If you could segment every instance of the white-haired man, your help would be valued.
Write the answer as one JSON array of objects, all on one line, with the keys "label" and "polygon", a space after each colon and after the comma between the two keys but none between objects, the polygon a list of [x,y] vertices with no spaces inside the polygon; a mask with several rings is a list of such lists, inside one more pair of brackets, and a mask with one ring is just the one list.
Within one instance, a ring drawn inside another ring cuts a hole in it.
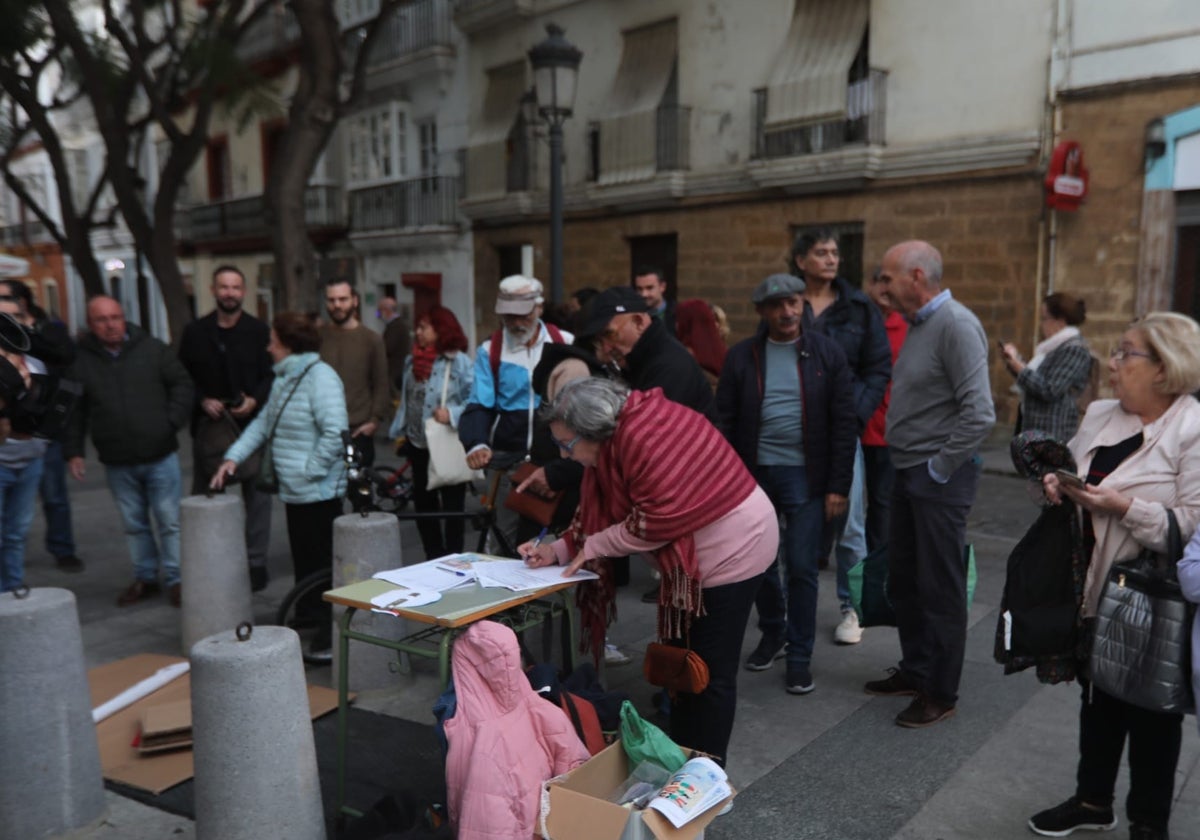
[{"label": "white-haired man", "polygon": [[[501,281],[495,309],[504,325],[478,348],[471,396],[459,422],[459,435],[467,454],[468,465],[474,469],[492,468],[505,470],[528,457],[533,446],[534,416],[540,402],[532,384],[532,374],[547,343],[572,343],[572,335],[542,321],[543,286],[536,278],[513,274]],[[540,526],[523,520],[516,533],[519,542],[536,534]]]}]

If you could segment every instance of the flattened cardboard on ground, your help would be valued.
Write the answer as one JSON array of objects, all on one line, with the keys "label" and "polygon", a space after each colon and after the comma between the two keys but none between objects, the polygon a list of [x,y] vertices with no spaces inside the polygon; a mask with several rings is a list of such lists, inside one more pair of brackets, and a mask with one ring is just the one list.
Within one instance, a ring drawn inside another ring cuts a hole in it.
[{"label": "flattened cardboard on ground", "polygon": [[[100,722],[96,728],[103,774],[105,778],[158,795],[170,788],[191,778],[194,774],[192,749],[184,749],[141,755],[133,745],[145,710],[153,706],[190,700],[190,673],[185,675]],[[152,654],[143,654],[92,668],[88,674],[93,709],[168,665],[185,661],[180,657]],[[335,690],[309,685],[308,694],[311,716],[315,719],[337,708],[337,694]]]},{"label": "flattened cardboard on ground", "polygon": [[144,755],[150,753],[180,748],[192,745],[192,720],[190,699],[153,705],[143,710],[139,727],[140,736],[138,747],[139,752]]},{"label": "flattened cardboard on ground", "polygon": [[[638,811],[625,808],[606,799],[628,778],[631,771],[622,744],[617,741],[568,774],[565,779],[548,785],[550,809],[547,824],[549,837],[557,840],[700,840],[705,828],[736,793],[681,827],[676,829],[663,815],[651,810]],[[696,754],[685,747],[685,753],[692,757]]]}]

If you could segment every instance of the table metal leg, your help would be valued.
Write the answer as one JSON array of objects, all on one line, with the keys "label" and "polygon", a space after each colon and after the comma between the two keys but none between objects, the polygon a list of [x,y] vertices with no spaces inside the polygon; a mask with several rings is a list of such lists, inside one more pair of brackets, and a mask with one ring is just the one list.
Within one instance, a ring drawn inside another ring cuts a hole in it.
[{"label": "table metal leg", "polygon": [[340,818],[343,814],[345,802],[346,752],[348,729],[348,708],[349,638],[347,633],[351,619],[357,610],[352,607],[347,607],[339,620],[339,660],[337,680],[338,702],[336,812]]},{"label": "table metal leg", "polygon": [[441,688],[443,692],[448,686],[450,674],[450,652],[453,640],[459,631],[452,629],[447,629],[441,636],[438,655],[439,663],[439,674],[441,682]]}]

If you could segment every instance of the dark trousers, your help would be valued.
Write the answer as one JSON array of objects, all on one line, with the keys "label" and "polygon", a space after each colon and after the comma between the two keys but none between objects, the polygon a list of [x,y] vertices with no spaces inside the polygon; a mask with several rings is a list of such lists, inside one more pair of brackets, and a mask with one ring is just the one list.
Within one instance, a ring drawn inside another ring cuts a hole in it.
[{"label": "dark trousers", "polygon": [[1081,679],[1082,693],[1079,740],[1080,756],[1077,773],[1077,797],[1088,804],[1104,807],[1113,805],[1114,788],[1126,739],[1129,745],[1130,787],[1126,802],[1127,817],[1130,823],[1144,825],[1163,832],[1167,830],[1173,797],[1176,769],[1180,753],[1183,715],[1149,711],[1112,697]]},{"label": "dark trousers", "polygon": [[48,553],[57,558],[75,555],[76,549],[73,534],[71,510],[66,479],[66,473],[62,441],[51,439],[43,459],[43,470],[39,488],[46,523],[45,546]]},{"label": "dark trousers", "polygon": [[[245,538],[249,563],[251,567],[266,568],[271,526],[271,515],[273,504],[272,495],[256,490],[254,478],[237,483],[243,499],[245,512]],[[226,491],[213,491],[209,489],[212,474],[206,474],[203,468],[202,448],[197,439],[193,437],[193,471],[192,494],[199,495],[215,492],[221,493]]]},{"label": "dark trousers", "polygon": [[787,640],[787,666],[792,667],[810,666],[814,647],[819,581],[817,552],[824,522],[824,496],[809,494],[805,467],[801,465],[767,465],[756,468],[755,477],[784,521],[779,550],[786,576],[786,584],[781,582],[778,563],[772,564],[764,574],[755,602],[759,618],[758,625],[764,636],[780,641]]},{"label": "dark trousers", "polygon": [[[412,469],[414,509],[418,512],[463,512],[465,504],[467,483],[443,487],[432,490],[427,489],[430,457],[428,450],[409,445],[406,450]],[[420,519],[416,521],[426,558],[430,559],[463,551],[465,522],[461,517],[443,520]]]},{"label": "dark trousers", "polygon": [[369,467],[373,466],[375,459],[375,442],[373,437],[368,435],[357,435],[352,438],[352,442],[358,450],[361,456],[363,467]]},{"label": "dark trousers", "polygon": [[[737,678],[742,645],[751,607],[762,582],[762,574],[747,580],[703,590],[704,615],[693,620],[688,638],[691,649],[701,656],[709,668],[710,680],[706,689],[698,694],[676,694],[671,703],[670,736],[676,743],[708,753],[724,765],[733,725],[737,700]],[[676,646],[686,646],[684,639],[668,640]]]},{"label": "dark trousers", "polygon": [[972,459],[959,468],[945,485],[936,483],[929,475],[926,463],[897,471],[893,492],[889,537],[887,593],[895,609],[902,652],[901,671],[913,680],[928,699],[941,704],[955,705],[963,665],[967,624],[966,571],[963,559],[966,520],[975,497],[980,468]]},{"label": "dark trousers", "polygon": [[865,527],[867,550],[873,552],[887,543],[891,505],[891,496],[895,473],[888,447],[862,445],[864,463],[865,491],[867,505]]},{"label": "dark trousers", "polygon": [[[285,503],[287,528],[296,582],[319,570],[332,570],[333,528],[334,520],[343,513],[344,501],[341,497],[310,503]],[[323,616],[326,620],[330,613],[330,604],[321,600],[321,592],[314,592],[312,597],[297,607],[297,613],[307,616]]]}]

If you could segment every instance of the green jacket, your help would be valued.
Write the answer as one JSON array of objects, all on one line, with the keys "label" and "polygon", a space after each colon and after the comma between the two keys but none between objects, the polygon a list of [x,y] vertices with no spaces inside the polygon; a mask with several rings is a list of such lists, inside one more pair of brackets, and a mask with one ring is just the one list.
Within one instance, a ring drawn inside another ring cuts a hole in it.
[{"label": "green jacket", "polygon": [[91,333],[80,339],[77,358],[65,376],[82,384],[83,394],[72,415],[64,447],[64,455],[68,458],[84,455],[84,435],[89,430],[100,461],[107,465],[139,465],[159,460],[178,449],[177,433],[189,423],[193,401],[192,382],[181,362],[170,348],[135,325],[128,325],[126,341],[118,355],[112,356]]}]

